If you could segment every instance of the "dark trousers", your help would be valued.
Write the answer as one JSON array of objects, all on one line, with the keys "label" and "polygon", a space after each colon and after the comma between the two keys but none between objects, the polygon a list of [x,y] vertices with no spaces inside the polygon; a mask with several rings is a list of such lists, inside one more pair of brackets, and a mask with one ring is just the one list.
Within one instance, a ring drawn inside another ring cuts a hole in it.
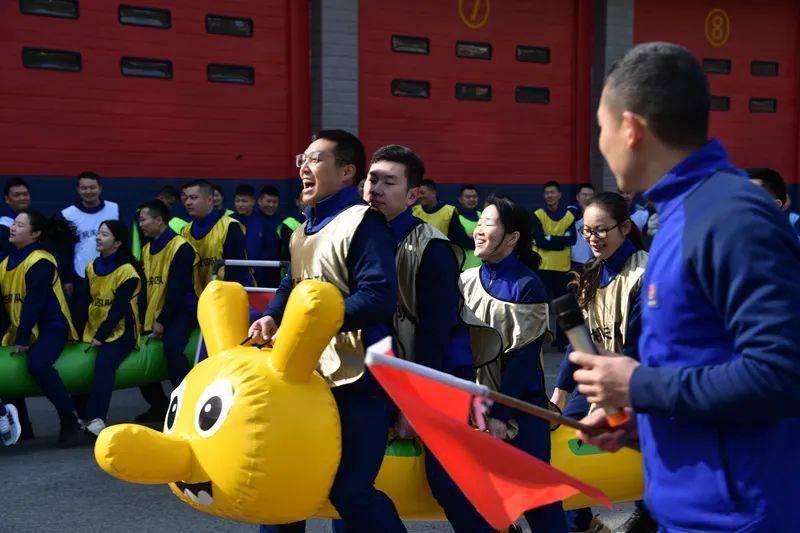
[{"label": "dark trousers", "polygon": [[490,526],[463,493],[432,453],[428,449],[426,453],[425,462],[427,479],[434,497],[444,510],[446,518],[456,533],[492,533],[496,530]]},{"label": "dark trousers", "polygon": [[[375,488],[374,484],[385,454],[389,428],[394,419],[396,408],[369,373],[356,382],[332,389],[339,412],[342,436],[342,453],[340,463],[329,496],[331,502],[342,518],[341,522],[333,524],[335,531],[358,533],[393,533],[406,531],[393,503],[385,494]],[[259,530],[263,533],[292,533],[305,531],[305,522],[277,526],[262,525]]]},{"label": "dark trousers", "polygon": [[119,339],[105,343],[98,348],[94,371],[94,378],[86,406],[85,413],[86,420],[90,421],[98,418],[106,420],[111,398],[114,388],[116,371],[124,360],[134,348],[135,342],[133,333],[128,331]]},{"label": "dark trousers", "polygon": [[64,328],[49,326],[40,330],[37,341],[30,346],[26,356],[28,370],[36,383],[48,399],[55,407],[61,419],[70,417],[75,410],[75,406],[73,400],[53,365],[60,355],[65,346],[67,333]]},{"label": "dark trousers", "polygon": [[[563,272],[547,270],[539,270],[537,273],[548,291],[551,302],[555,298],[565,295],[568,291],[568,284],[573,277],[567,272]],[[562,350],[567,346],[568,342],[564,333],[556,324],[555,334],[556,334],[554,343],[558,348]]]},{"label": "dark trousers", "polygon": [[[164,354],[166,360],[169,379],[173,387],[177,387],[189,372],[190,366],[184,354],[185,347],[189,337],[196,324],[196,320],[193,315],[187,313],[176,316],[175,320],[164,328],[164,333],[162,338]],[[168,400],[159,381],[139,388],[145,400],[154,408],[167,410]]]},{"label": "dark trousers", "polygon": [[[535,416],[515,411],[511,417],[517,421],[519,427],[519,431],[515,438],[509,442],[514,446],[539,459],[549,463],[551,452],[550,430],[548,422]],[[565,514],[560,501],[525,512],[524,516],[533,531],[537,532],[558,533],[567,533],[567,528]],[[546,408],[548,404],[546,397],[542,396],[535,399],[526,398],[526,400]]]}]

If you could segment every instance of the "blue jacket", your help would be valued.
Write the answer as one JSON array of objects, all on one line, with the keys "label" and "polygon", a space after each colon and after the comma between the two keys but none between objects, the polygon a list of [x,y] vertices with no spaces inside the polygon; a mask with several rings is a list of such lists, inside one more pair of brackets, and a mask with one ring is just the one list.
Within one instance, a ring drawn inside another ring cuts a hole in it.
[{"label": "blue jacket", "polygon": [[[350,295],[344,300],[345,308],[344,322],[341,331],[363,330],[365,347],[391,335],[391,326],[398,299],[398,285],[394,253],[395,247],[394,238],[382,214],[373,210],[368,210],[352,239],[347,261]],[[305,231],[309,234],[317,233],[344,209],[363,202],[359,197],[357,188],[351,185],[318,203],[316,208],[307,208],[305,214],[308,221]],[[264,314],[271,316],[280,324],[292,286],[291,275],[286,275]]]},{"label": "blue jacket", "polygon": [[667,173],[645,196],[657,206],[660,228],[653,242],[644,281],[642,331],[639,347],[642,363],[633,374],[630,391],[633,406],[638,415],[640,442],[644,457],[647,506],[666,531],[787,531],[800,525],[800,455],[796,450],[800,437],[800,308],[800,243],[786,219],[769,196],[733,167],[719,141],[712,140]]},{"label": "blue jacket", "polygon": [[[461,270],[450,244],[443,241],[433,241],[428,244],[421,260],[416,280],[418,324],[414,352],[416,362],[434,369],[457,373],[461,375],[470,374],[473,360],[469,342],[469,332],[459,319],[459,311],[461,304],[461,295],[458,287]],[[414,216],[410,208],[389,223],[395,237],[396,247],[400,244],[412,230],[423,222]]]},{"label": "blue jacket", "polygon": [[[484,263],[480,268],[480,280],[485,290],[492,296],[497,299],[520,304],[544,303],[549,301],[548,294],[538,275],[520,261],[517,253],[513,253],[497,264]],[[544,374],[541,364],[541,352],[544,335],[530,343],[516,350],[507,352],[503,355],[504,361],[503,372],[501,377],[500,392],[540,405],[545,396]],[[504,421],[513,416],[514,410],[497,404],[492,409],[492,416]]]}]

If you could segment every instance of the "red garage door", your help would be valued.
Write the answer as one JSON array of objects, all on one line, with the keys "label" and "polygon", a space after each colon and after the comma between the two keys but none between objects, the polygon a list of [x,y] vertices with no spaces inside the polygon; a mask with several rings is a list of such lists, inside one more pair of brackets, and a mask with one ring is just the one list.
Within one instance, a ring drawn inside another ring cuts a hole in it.
[{"label": "red garage door", "polygon": [[159,2],[60,1],[13,0],[0,4],[0,175],[73,175],[90,168],[104,175],[142,177],[284,177],[294,174],[291,156],[307,142],[309,117],[308,46],[308,3],[283,0],[175,0]]},{"label": "red garage door", "polygon": [[721,2],[677,0],[668,4],[657,0],[636,0],[634,41],[639,42],[665,40],[687,46],[700,58],[709,77],[712,95],[711,135],[720,137],[730,152],[734,162],[741,166],[767,166],[775,168],[790,182],[797,182],[798,118],[797,96],[798,92],[797,63],[799,8],[795,1]]},{"label": "red garage door", "polygon": [[359,14],[360,133],[369,150],[388,143],[402,143],[417,150],[424,158],[430,177],[443,182],[539,184],[551,179],[567,182],[586,181],[589,161],[591,18],[587,2],[555,0],[531,2],[526,0],[455,0],[447,1],[412,0],[360,2]]}]

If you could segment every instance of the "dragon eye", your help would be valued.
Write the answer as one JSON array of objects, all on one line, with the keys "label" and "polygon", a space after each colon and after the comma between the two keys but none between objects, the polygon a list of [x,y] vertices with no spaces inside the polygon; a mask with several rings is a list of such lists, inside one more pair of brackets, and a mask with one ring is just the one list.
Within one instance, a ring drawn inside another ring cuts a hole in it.
[{"label": "dragon eye", "polygon": [[165,419],[163,433],[168,434],[173,431],[182,402],[183,397],[185,390],[185,382],[181,382],[181,384],[172,392],[167,413]]},{"label": "dragon eye", "polygon": [[195,420],[195,427],[199,436],[208,437],[214,434],[224,422],[233,403],[234,397],[234,391],[231,383],[227,380],[218,380],[209,385],[200,396],[196,405]]}]

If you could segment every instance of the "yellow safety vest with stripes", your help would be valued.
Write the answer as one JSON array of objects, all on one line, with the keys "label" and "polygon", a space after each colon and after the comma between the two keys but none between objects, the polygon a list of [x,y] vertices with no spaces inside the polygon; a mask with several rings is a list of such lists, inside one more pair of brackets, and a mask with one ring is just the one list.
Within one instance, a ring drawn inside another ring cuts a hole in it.
[{"label": "yellow safety vest with stripes", "polygon": [[[95,272],[93,259],[87,267],[86,271],[90,297],[86,324],[83,334],[83,342],[91,342],[100,326],[106,319],[115,299],[116,290],[128,280],[135,279],[137,286],[129,303],[134,321],[134,331],[135,343],[138,348],[140,330],[137,297],[141,289],[141,279],[135,268],[129,263],[125,263],[106,275],[100,275]],[[112,342],[122,337],[126,332],[126,320],[123,316],[103,341]]]},{"label": "yellow safety vest with stripes", "polygon": [[[221,217],[207,234],[200,238],[194,238],[190,232],[195,222],[191,222],[182,229],[181,236],[192,245],[199,255],[198,273],[200,285],[204,288],[211,281],[212,275],[212,270],[216,262],[223,259],[223,250],[224,244],[229,228],[232,224],[238,224],[245,235],[246,231],[244,225],[232,218],[226,215]],[[220,271],[220,278],[224,279],[224,266]]]},{"label": "yellow safety vest with stripes", "polygon": [[415,205],[413,208],[413,215],[426,222],[440,231],[446,236],[448,235],[450,222],[453,216],[458,215],[455,207],[445,203],[440,209],[432,213],[427,212],[419,205]]},{"label": "yellow safety vest with stripes", "polygon": [[[2,340],[2,346],[13,346],[20,323],[24,300],[27,294],[27,290],[25,276],[29,269],[38,262],[44,260],[56,266],[52,282],[52,289],[67,324],[69,340],[77,340],[78,336],[74,326],[62,287],[55,258],[47,251],[40,249],[33,251],[19,264],[15,268],[8,269],[9,258],[7,257],[0,262],[0,292],[2,292],[4,310],[9,320],[8,328]],[[31,335],[30,344],[36,342],[38,335],[38,325],[34,325]]]},{"label": "yellow safety vest with stripes", "polygon": [[[150,332],[164,305],[170,267],[175,256],[183,245],[191,246],[182,236],[176,235],[160,250],[156,253],[151,253],[151,242],[145,245],[142,252],[142,261],[145,278],[147,294],[147,305],[143,325],[143,331]],[[199,297],[203,288],[200,282],[198,268],[200,260],[197,252],[193,249],[194,254],[193,273],[193,281],[195,293]]]},{"label": "yellow safety vest with stripes", "polygon": [[[540,270],[545,270],[563,272],[568,272],[571,267],[571,247],[566,247],[561,250],[545,250],[535,246],[532,248],[541,256],[542,260]],[[545,235],[558,236],[564,236],[575,221],[575,216],[571,211],[567,210],[564,216],[558,220],[553,220],[544,209],[540,208],[535,211],[534,215],[540,222],[543,228]]]}]

